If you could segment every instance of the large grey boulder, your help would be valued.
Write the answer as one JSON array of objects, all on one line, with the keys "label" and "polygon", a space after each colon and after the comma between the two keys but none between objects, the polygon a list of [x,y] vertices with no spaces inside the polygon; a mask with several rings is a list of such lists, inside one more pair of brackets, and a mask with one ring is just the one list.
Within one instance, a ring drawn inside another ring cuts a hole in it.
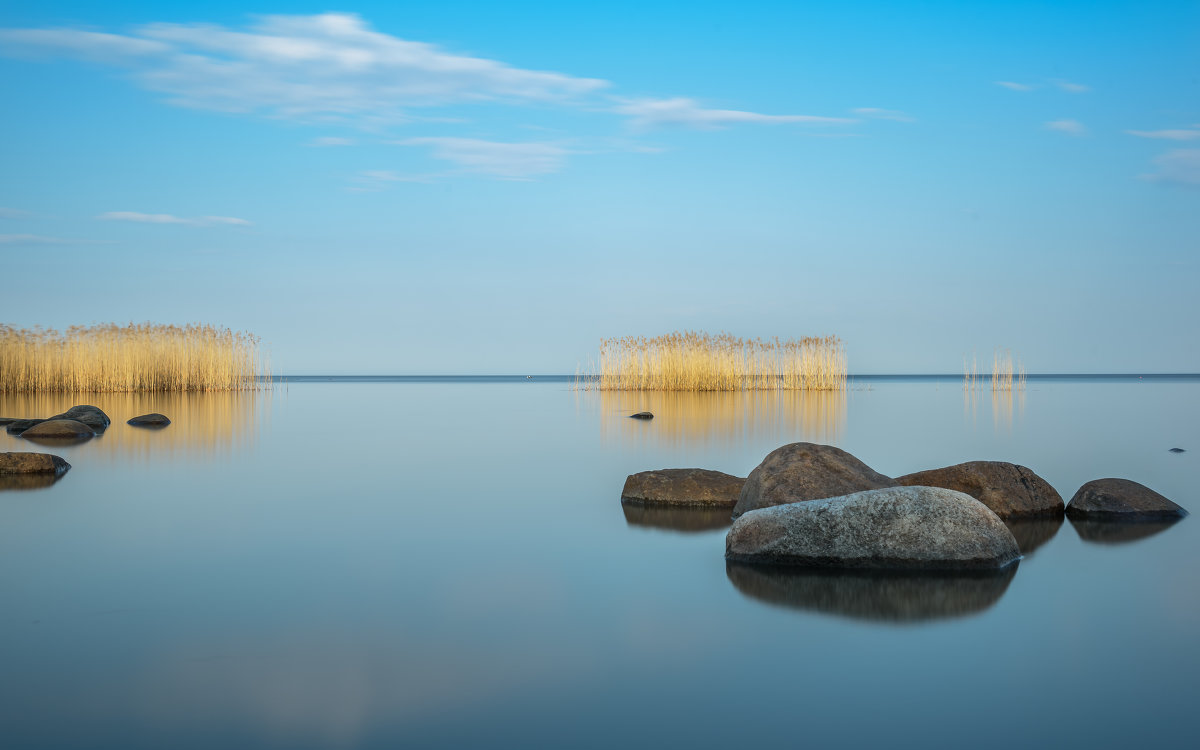
[{"label": "large grey boulder", "polygon": [[94,433],[103,433],[112,422],[107,414],[97,407],[89,405],[76,405],[62,413],[48,418],[52,420],[66,419],[83,423],[92,428]]},{"label": "large grey boulder", "polygon": [[96,434],[91,427],[83,423],[69,419],[53,419],[41,422],[23,431],[20,436],[24,439],[39,440],[83,440],[93,438]]},{"label": "large grey boulder", "polygon": [[972,461],[951,466],[919,472],[899,477],[895,481],[898,485],[939,487],[963,492],[977,499],[1002,518],[1022,516],[1062,516],[1064,505],[1062,498],[1050,484],[1027,467],[1001,461]]},{"label": "large grey boulder", "polygon": [[1188,514],[1185,509],[1150,488],[1130,480],[1117,478],[1106,478],[1087,482],[1076,492],[1066,509],[1068,517],[1075,519],[1110,520],[1142,520],[1170,518],[1180,518]]},{"label": "large grey boulder", "polygon": [[684,469],[665,469],[641,472],[627,476],[622,492],[622,500],[651,504],[691,506],[714,506],[731,507],[735,505],[746,479],[716,471],[694,468]]},{"label": "large grey boulder", "polygon": [[0,456],[0,475],[49,474],[58,476],[70,469],[70,464],[60,457],[52,454],[33,452],[2,452]]},{"label": "large grey boulder", "polygon": [[735,521],[727,536],[726,559],[739,562],[822,567],[961,570],[1002,568],[1021,557],[1017,542],[1002,520],[976,499],[957,491],[928,487],[895,487],[750,511]]},{"label": "large grey boulder", "polygon": [[895,486],[892,479],[877,472],[849,453],[833,446],[802,442],[782,446],[771,453],[749,474],[732,514],[736,518],[751,510],[798,502],[845,495],[856,492]]}]

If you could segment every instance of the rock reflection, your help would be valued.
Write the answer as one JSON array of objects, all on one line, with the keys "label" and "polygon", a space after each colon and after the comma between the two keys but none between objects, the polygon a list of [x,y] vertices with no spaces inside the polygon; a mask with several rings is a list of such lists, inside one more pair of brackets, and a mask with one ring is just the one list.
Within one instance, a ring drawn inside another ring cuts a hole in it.
[{"label": "rock reflection", "polygon": [[0,474],[0,491],[11,490],[34,490],[50,487],[60,479],[63,475],[47,472],[45,473],[15,474]]},{"label": "rock reflection", "polygon": [[1088,543],[1111,544],[1123,544],[1148,538],[1164,531],[1179,522],[1181,518],[1122,521],[1084,520],[1071,519],[1071,523],[1081,540]]},{"label": "rock reflection", "polygon": [[727,576],[740,593],[750,598],[787,607],[862,620],[901,624],[966,616],[984,611],[997,602],[1005,592],[1016,573],[1017,563],[998,571],[986,573],[942,574],[874,571],[854,571],[751,565],[727,562]]},{"label": "rock reflection", "polygon": [[628,525],[688,533],[724,529],[732,525],[731,508],[689,507],[676,507],[639,503],[622,500],[622,508]]},{"label": "rock reflection", "polygon": [[[111,424],[104,434],[79,447],[97,456],[144,457],[182,453],[203,455],[230,452],[253,438],[261,419],[269,410],[260,408],[262,399],[270,398],[270,392],[244,392],[71,394],[67,393],[0,393],[0,418],[44,418],[61,413],[75,404],[92,404],[104,410],[111,419]],[[166,414],[173,420],[172,428],[166,431],[139,429],[126,424],[127,419],[152,412]],[[0,440],[9,439],[4,450],[29,450],[12,446],[26,444],[33,440],[0,434]],[[38,445],[63,445],[61,441],[50,443],[42,439]]]},{"label": "rock reflection", "polygon": [[1016,539],[1022,555],[1028,556],[1055,537],[1064,522],[1064,516],[1059,516],[1024,519],[1016,518],[1003,520]]},{"label": "rock reflection", "polygon": [[846,393],[831,391],[753,391],[731,392],[592,391],[580,393],[581,398],[597,399],[605,416],[623,416],[642,411],[652,412],[656,418],[651,422],[623,419],[601,419],[602,430],[625,441],[642,439],[669,445],[704,443],[732,445],[751,437],[775,436],[780,443],[798,440],[830,444],[837,443],[846,418]]}]

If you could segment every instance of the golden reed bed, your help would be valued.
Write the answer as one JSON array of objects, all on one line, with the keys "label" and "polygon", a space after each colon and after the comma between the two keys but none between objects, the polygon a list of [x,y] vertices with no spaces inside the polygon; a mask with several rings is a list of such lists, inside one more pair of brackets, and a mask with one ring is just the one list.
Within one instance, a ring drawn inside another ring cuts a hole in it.
[{"label": "golden reed bed", "polygon": [[19,329],[0,324],[0,392],[174,392],[246,390],[260,387],[270,372],[259,349],[259,340],[250,334],[204,325],[171,326],[146,323],[123,326],[112,324],[69,328],[64,332],[42,329]]},{"label": "golden reed bed", "polygon": [[743,339],[727,334],[714,335],[696,332],[678,332],[653,338],[631,337],[606,339],[601,342],[598,371],[577,377],[577,386],[584,389],[653,391],[827,390],[845,390],[847,372],[845,352],[841,341],[835,337],[782,340]]}]

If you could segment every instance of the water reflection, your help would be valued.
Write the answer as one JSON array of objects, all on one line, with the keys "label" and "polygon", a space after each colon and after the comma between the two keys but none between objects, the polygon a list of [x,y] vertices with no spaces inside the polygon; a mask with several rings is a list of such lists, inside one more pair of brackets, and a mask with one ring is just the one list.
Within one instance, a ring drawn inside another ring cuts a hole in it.
[{"label": "water reflection", "polygon": [[[29,394],[0,393],[0,418],[45,418],[62,412],[74,405],[89,404],[101,408],[112,420],[108,429],[81,448],[99,456],[131,456],[142,457],[178,453],[203,456],[230,452],[253,439],[260,417],[268,413],[269,409],[260,409],[262,400],[270,397],[270,393],[244,392],[211,392],[207,393],[142,393],[86,394],[44,393]],[[172,424],[167,430],[151,430],[127,425],[126,420],[151,412],[163,413],[171,418]],[[31,439],[0,435],[0,450],[34,450]],[[38,440],[36,444],[49,447],[63,445],[61,441]]]},{"label": "water reflection", "polygon": [[11,490],[33,490],[46,488],[51,486],[60,479],[63,475],[48,472],[44,473],[22,474],[0,474],[0,491]]},{"label": "water reflection", "polygon": [[[751,437],[758,438],[775,436],[780,442],[799,440],[831,444],[837,443],[846,420],[846,396],[844,392],[826,391],[667,392],[659,391],[594,391],[581,393],[580,398],[597,398],[605,418],[601,420],[602,431],[619,437],[622,441],[646,439],[670,446],[698,443],[737,444]],[[627,415],[647,410],[655,415],[652,422],[608,418]]]},{"label": "water reflection", "polygon": [[1060,515],[1055,517],[1045,517],[1026,519],[1003,519],[1006,525],[1015,537],[1022,555],[1027,557],[1056,536],[1064,521],[1064,517]]},{"label": "water reflection", "polygon": [[863,620],[892,623],[909,623],[965,616],[981,612],[995,604],[1006,591],[1018,568],[1016,563],[994,573],[945,574],[874,571],[858,571],[751,565],[727,562],[727,576],[740,593],[750,598],[787,607]]},{"label": "water reflection", "polygon": [[1126,521],[1081,520],[1071,518],[1071,523],[1081,540],[1088,543],[1111,544],[1119,544],[1137,541],[1156,535],[1166,530],[1181,520],[1181,518]]},{"label": "water reflection", "polygon": [[622,500],[622,507],[627,525],[689,533],[724,529],[732,525],[731,508],[683,507],[676,507],[639,503]]}]

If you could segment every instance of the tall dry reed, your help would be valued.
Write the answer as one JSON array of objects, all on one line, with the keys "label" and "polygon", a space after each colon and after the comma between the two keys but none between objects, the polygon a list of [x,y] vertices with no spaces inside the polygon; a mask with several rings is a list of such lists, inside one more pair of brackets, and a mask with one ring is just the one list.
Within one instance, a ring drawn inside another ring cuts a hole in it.
[{"label": "tall dry reed", "polygon": [[269,370],[259,348],[259,339],[249,334],[205,325],[170,326],[146,323],[123,326],[112,324],[68,328],[65,332],[43,329],[20,329],[0,324],[0,392],[155,392],[244,390],[259,387]]},{"label": "tall dry reed", "polygon": [[[1011,351],[997,349],[994,353],[990,383],[992,392],[1024,390],[1026,385],[1026,373],[1023,363],[1018,359],[1014,361]],[[977,362],[974,355],[969,364],[964,357],[964,378],[963,385],[964,391],[971,392],[978,390],[981,386]]]},{"label": "tall dry reed", "polygon": [[606,339],[601,342],[598,372],[577,379],[580,387],[604,390],[689,391],[793,390],[844,390],[846,381],[846,358],[842,342],[835,337],[790,339],[743,339],[727,334],[714,335],[697,332],[677,332],[652,338],[632,337]]}]

